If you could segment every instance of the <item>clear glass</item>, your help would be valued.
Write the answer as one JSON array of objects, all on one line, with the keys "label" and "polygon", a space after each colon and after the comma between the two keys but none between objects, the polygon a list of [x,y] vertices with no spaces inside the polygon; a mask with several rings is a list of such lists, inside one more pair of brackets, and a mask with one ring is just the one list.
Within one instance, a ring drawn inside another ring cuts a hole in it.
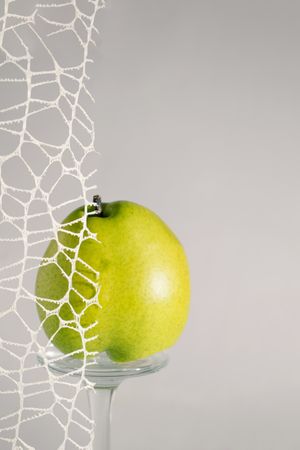
[{"label": "clear glass", "polygon": [[94,358],[85,363],[81,360],[68,356],[64,355],[51,345],[44,354],[38,354],[37,358],[40,364],[47,365],[50,370],[57,373],[68,374],[72,376],[80,376],[84,373],[86,379],[90,382],[94,384],[94,389],[88,391],[91,416],[95,422],[94,433],[93,450],[110,450],[110,437],[111,405],[113,396],[117,388],[121,382],[129,378],[145,375],[157,372],[167,365],[168,357],[165,353],[158,353],[147,358],[136,361],[125,363],[118,363],[114,362],[104,353],[100,353]]}]

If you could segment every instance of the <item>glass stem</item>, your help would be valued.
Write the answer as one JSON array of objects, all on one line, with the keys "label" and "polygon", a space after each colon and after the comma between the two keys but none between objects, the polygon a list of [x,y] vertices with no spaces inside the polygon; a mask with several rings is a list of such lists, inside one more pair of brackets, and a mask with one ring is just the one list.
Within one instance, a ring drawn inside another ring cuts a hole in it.
[{"label": "glass stem", "polygon": [[110,434],[111,412],[111,407],[113,395],[116,388],[114,387],[106,387],[104,388],[95,388],[94,391],[89,391],[89,400],[91,411],[91,416],[94,421],[94,433],[93,450],[110,450]]}]

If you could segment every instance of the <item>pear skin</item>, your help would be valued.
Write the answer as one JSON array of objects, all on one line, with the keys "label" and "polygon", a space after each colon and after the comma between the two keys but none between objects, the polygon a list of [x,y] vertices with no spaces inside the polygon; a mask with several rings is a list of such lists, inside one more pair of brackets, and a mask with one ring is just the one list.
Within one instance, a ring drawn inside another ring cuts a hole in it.
[{"label": "pear skin", "polygon": [[38,271],[36,285],[37,309],[45,331],[56,347],[64,353],[73,353],[77,357],[83,357],[83,349],[89,352],[106,352],[114,361],[125,362],[143,358],[173,346],[181,334],[187,321],[190,298],[190,284],[188,263],[183,247],[168,226],[154,213],[148,209],[135,203],[126,201],[119,201],[110,203],[104,203],[101,215],[86,213],[84,207],[75,210],[65,219],[57,240],[51,241]]}]

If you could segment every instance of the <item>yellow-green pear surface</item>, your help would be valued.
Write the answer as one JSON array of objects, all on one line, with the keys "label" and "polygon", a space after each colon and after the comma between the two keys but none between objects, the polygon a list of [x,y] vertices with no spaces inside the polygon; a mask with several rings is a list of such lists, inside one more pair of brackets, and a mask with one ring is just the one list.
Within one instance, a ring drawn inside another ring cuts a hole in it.
[{"label": "yellow-green pear surface", "polygon": [[72,353],[78,357],[83,357],[83,348],[89,352],[106,352],[114,361],[129,361],[143,358],[172,346],[182,332],[188,316],[190,292],[189,272],[186,257],[182,246],[174,234],[159,217],[147,208],[128,201],[119,201],[103,204],[102,214],[98,215],[90,208],[88,213],[84,207],[72,212],[64,221],[58,235],[57,241],[53,240],[47,249],[37,275],[36,288],[37,308],[46,333],[58,349],[65,353]]}]

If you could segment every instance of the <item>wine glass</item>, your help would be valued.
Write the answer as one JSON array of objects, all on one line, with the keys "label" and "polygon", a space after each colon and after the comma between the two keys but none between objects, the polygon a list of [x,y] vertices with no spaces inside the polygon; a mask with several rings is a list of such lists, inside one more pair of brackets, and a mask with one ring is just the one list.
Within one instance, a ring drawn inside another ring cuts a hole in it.
[{"label": "wine glass", "polygon": [[113,396],[117,388],[123,380],[139,376],[151,374],[160,370],[166,366],[168,361],[168,355],[163,352],[155,354],[146,358],[131,362],[119,363],[112,361],[105,352],[97,354],[94,358],[85,361],[63,354],[51,344],[44,353],[39,353],[37,357],[40,364],[48,367],[51,372],[58,374],[66,374],[80,378],[83,374],[85,379],[94,386],[94,389],[89,389],[88,392],[91,418],[94,420],[94,431],[93,450],[110,450],[110,437],[111,405]]}]

